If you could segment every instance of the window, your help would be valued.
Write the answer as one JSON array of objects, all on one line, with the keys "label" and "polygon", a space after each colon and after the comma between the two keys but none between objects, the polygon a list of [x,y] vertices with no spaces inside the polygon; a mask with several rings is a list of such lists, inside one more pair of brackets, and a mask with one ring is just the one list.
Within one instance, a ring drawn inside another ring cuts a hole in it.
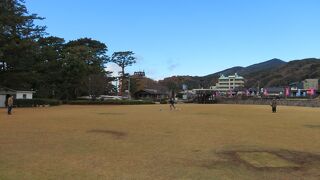
[{"label": "window", "polygon": [[23,94],[23,99],[27,99],[27,94]]}]

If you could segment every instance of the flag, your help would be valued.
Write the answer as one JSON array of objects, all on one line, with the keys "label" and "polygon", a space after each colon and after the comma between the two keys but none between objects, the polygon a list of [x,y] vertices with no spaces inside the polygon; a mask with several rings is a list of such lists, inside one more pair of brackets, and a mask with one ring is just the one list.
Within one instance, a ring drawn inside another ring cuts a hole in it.
[{"label": "flag", "polygon": [[290,96],[290,89],[291,88],[287,87],[285,89],[285,95],[286,97]]},{"label": "flag", "polygon": [[268,94],[267,89],[264,89],[264,95],[267,96],[268,96]]}]

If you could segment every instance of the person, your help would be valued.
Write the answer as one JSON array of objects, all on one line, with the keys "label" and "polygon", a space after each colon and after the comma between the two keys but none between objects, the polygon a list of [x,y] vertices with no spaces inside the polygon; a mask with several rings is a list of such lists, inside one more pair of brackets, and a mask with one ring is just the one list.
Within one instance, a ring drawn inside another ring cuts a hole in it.
[{"label": "person", "polygon": [[8,98],[7,103],[8,111],[8,115],[11,115],[11,113],[13,106],[13,97],[11,94]]},{"label": "person", "polygon": [[173,98],[172,97],[169,101],[170,106],[170,110],[175,109],[174,103],[175,103]]},{"label": "person", "polygon": [[274,113],[278,112],[277,111],[277,103],[276,99],[273,99],[271,103],[272,111]]}]

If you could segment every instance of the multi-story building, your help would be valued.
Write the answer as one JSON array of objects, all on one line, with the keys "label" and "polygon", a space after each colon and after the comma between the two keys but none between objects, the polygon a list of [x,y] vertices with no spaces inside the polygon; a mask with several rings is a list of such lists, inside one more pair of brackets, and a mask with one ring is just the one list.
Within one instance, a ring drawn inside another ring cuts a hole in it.
[{"label": "multi-story building", "polygon": [[227,76],[221,75],[219,79],[218,78],[218,83],[216,83],[216,86],[213,86],[210,88],[220,92],[221,93],[225,93],[235,90],[233,89],[244,87],[245,79],[241,76],[240,76],[236,73],[233,75]]}]

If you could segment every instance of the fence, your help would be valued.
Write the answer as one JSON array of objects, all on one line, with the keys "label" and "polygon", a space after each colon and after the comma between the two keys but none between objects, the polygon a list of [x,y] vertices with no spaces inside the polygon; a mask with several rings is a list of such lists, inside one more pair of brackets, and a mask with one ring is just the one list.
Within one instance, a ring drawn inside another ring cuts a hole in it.
[{"label": "fence", "polygon": [[[320,107],[320,101],[316,99],[279,99],[281,100],[277,100],[278,104],[278,105],[293,106],[313,107]],[[259,98],[251,99],[238,99],[220,98],[218,99],[217,100],[217,104],[244,104],[263,105],[270,105],[270,104],[272,100],[270,99],[257,99]]]}]

